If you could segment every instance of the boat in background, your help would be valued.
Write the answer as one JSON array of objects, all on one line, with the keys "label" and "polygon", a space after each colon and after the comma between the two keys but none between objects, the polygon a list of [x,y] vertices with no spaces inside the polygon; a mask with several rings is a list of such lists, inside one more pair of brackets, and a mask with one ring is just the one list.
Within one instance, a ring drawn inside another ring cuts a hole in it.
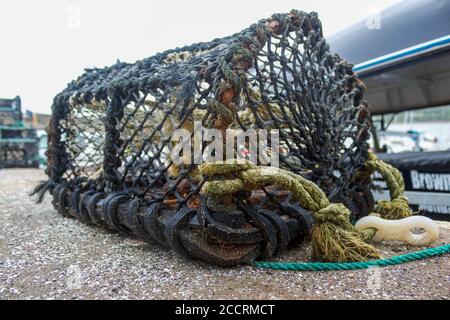
[{"label": "boat in background", "polygon": [[[378,18],[378,25],[362,21],[327,39],[332,50],[354,65],[354,69],[367,86],[366,96],[372,116],[381,115],[381,124],[378,129],[386,130],[384,118],[385,114],[395,114],[406,111],[435,107],[444,107],[450,105],[450,0],[408,0],[399,3],[380,12]],[[402,172],[406,185],[406,194],[415,210],[420,208],[422,214],[441,220],[450,220],[450,151],[434,151],[427,152],[379,153],[379,158],[395,166]],[[376,151],[381,151],[380,134],[373,125],[372,134]],[[433,138],[427,137],[425,132],[422,138],[430,140],[423,143],[423,149],[432,149]],[[389,197],[386,188],[380,193],[375,193],[379,200]]]}]

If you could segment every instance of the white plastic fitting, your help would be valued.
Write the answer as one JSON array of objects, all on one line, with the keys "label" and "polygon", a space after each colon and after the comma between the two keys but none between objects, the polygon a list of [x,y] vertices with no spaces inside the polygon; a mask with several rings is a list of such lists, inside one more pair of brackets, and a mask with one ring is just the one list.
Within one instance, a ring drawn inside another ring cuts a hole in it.
[{"label": "white plastic fitting", "polygon": [[[413,216],[397,220],[388,220],[375,216],[366,216],[358,221],[355,226],[358,230],[362,231],[369,228],[375,228],[377,231],[373,239],[374,242],[380,242],[386,240],[395,240],[404,242],[413,245],[427,245],[436,240],[439,236],[439,228],[435,221],[423,216]],[[415,229],[424,229],[423,233],[416,234],[412,232]]]}]

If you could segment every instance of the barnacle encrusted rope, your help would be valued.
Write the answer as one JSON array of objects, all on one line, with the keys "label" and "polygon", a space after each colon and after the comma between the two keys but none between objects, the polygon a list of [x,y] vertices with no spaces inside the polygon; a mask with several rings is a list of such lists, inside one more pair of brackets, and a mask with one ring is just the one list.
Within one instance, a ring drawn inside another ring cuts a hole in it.
[{"label": "barnacle encrusted rope", "polygon": [[368,159],[365,164],[365,167],[362,172],[362,175],[366,176],[370,176],[377,170],[385,180],[389,190],[391,201],[379,200],[375,208],[375,213],[379,213],[382,218],[393,220],[405,218],[412,215],[411,209],[409,208],[408,199],[404,196],[405,184],[402,175],[399,170],[377,158],[375,154],[369,152]]},{"label": "barnacle encrusted rope", "polygon": [[349,221],[351,211],[342,204],[330,203],[324,192],[313,182],[290,172],[278,168],[257,166],[248,161],[231,160],[233,161],[221,161],[203,165],[199,168],[202,174],[212,180],[205,183],[202,190],[208,195],[216,198],[241,191],[252,191],[268,185],[274,185],[291,192],[293,200],[298,201],[303,208],[312,211],[316,222],[313,227],[312,234],[313,254],[314,258],[323,261],[343,262],[348,261],[364,261],[375,258],[380,258],[378,251],[364,241],[365,236],[357,231]]}]

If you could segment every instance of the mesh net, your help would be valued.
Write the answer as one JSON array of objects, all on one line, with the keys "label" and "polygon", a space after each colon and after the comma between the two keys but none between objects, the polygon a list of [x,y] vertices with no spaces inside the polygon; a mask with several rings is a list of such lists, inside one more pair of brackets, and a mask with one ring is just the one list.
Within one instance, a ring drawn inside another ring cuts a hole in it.
[{"label": "mesh net", "polygon": [[[352,178],[367,158],[368,112],[363,97],[364,87],[352,71],[353,67],[331,52],[322,34],[322,28],[316,14],[293,11],[288,14],[276,14],[232,36],[164,52],[132,64],[119,62],[105,69],[89,69],[54,99],[52,122],[49,127],[49,166],[47,171],[53,183],[67,186],[71,191],[79,188],[111,194],[122,192],[150,203],[163,203],[176,211],[184,207],[195,208],[200,201],[200,189],[204,181],[198,171],[198,166],[185,161],[180,165],[175,165],[170,155],[173,149],[172,134],[179,127],[193,132],[194,123],[199,120],[205,128],[214,128],[223,132],[227,129],[278,129],[280,138],[279,154],[281,167],[294,173],[305,175],[320,186],[330,198],[343,199],[353,193],[361,193],[367,186],[355,183]],[[265,196],[259,196],[260,208],[269,201],[281,202],[271,190],[260,190]]]}]

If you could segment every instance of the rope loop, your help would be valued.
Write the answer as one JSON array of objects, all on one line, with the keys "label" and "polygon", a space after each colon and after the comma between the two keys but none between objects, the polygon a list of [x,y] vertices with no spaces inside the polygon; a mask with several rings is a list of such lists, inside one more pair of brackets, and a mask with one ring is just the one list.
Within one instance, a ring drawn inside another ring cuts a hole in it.
[{"label": "rope loop", "polygon": [[386,182],[389,190],[391,201],[378,201],[375,209],[375,213],[379,213],[382,218],[392,220],[401,219],[412,215],[412,211],[410,210],[408,201],[404,194],[405,186],[403,177],[399,170],[377,158],[375,154],[371,152],[368,153],[368,158],[363,169],[359,173],[358,180],[370,179],[370,177],[376,170],[380,173]]}]

